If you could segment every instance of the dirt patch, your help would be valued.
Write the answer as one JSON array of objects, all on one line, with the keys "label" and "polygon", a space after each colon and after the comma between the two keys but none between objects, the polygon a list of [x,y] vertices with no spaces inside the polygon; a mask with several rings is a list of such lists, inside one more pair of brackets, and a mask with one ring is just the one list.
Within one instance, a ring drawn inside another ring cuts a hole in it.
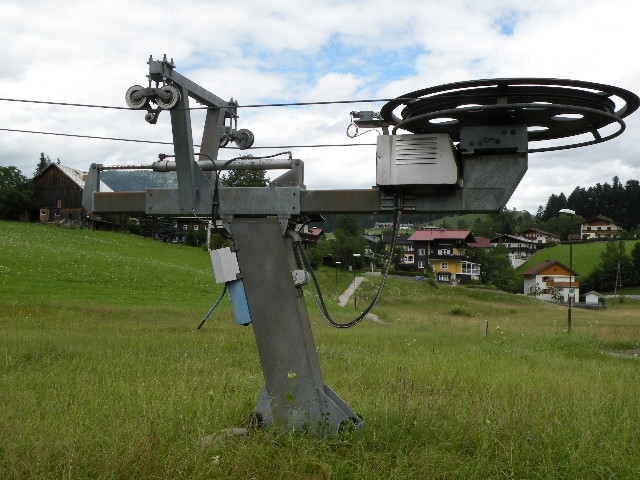
[{"label": "dirt patch", "polygon": [[635,348],[637,349],[622,350],[610,351],[604,351],[608,354],[615,357],[627,357],[640,359],[640,348]]}]

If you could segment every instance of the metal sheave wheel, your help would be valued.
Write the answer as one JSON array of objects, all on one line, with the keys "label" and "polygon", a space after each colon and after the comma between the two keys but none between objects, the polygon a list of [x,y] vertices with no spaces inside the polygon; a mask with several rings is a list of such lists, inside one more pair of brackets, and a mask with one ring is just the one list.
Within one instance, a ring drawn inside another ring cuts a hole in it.
[{"label": "metal sheave wheel", "polygon": [[176,106],[180,99],[180,91],[176,86],[172,85],[166,85],[160,89],[165,93],[166,96],[170,95],[170,98],[166,99],[161,98],[159,94],[155,100],[159,108],[164,109],[170,109]]},{"label": "metal sheave wheel", "polygon": [[125,95],[125,100],[128,106],[133,109],[143,109],[147,107],[149,102],[149,98],[145,96],[135,95],[144,90],[144,87],[139,85],[135,85],[130,87],[127,91]]},{"label": "metal sheave wheel", "polygon": [[239,149],[243,150],[249,148],[253,145],[254,141],[254,137],[253,133],[249,130],[245,129],[241,129],[237,131],[237,136],[234,140],[234,142],[238,147]]}]

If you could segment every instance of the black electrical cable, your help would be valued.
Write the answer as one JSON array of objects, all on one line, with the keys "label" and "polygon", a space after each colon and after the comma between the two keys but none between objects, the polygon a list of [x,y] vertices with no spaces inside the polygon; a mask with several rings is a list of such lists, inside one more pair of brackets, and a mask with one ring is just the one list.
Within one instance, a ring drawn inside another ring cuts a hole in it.
[{"label": "black electrical cable", "polygon": [[[173,145],[173,142],[166,142],[146,140],[130,139],[111,137],[106,137],[85,135],[50,132],[15,129],[4,128],[0,127],[0,131],[45,135],[68,137],[104,140],[152,144],[169,145]],[[309,148],[326,148],[345,147],[368,146],[375,146],[375,143],[350,143],[346,144],[326,144],[304,145],[265,146],[259,146],[251,147],[251,150],[278,149]],[[240,147],[224,147],[229,149],[240,150]],[[202,146],[194,143],[193,147],[200,147]]]},{"label": "black electrical cable", "polygon": [[18,133],[24,133],[56,136],[69,137],[82,138],[102,140],[119,141],[139,143],[157,144],[168,145],[173,145],[173,142],[165,142],[144,140],[130,139],[119,138],[111,137],[91,136],[87,135],[73,134],[50,132],[37,131],[16,129],[0,128],[0,131],[4,131]]},{"label": "black electrical cable", "polygon": [[133,110],[129,107],[120,107],[114,106],[96,105],[88,104],[68,103],[62,102],[44,101],[32,100],[20,99],[0,98],[0,101],[14,102],[19,103],[26,103],[47,105],[62,106],[82,107],[89,108],[109,109],[126,110]]},{"label": "black electrical cable", "polygon": [[199,331],[204,324],[208,319],[218,305],[224,297],[225,294],[227,290],[227,283],[225,283],[223,290],[221,294],[209,311],[205,316],[197,328]]},{"label": "black electrical cable", "polygon": [[297,242],[298,253],[305,269],[309,274],[314,284],[319,300],[318,306],[324,318],[335,328],[349,328],[354,326],[367,316],[377,303],[382,293],[384,287],[388,278],[390,265],[391,265],[400,223],[400,219],[402,211],[398,204],[398,198],[396,195],[396,213],[394,221],[391,246],[389,255],[387,259],[383,276],[375,297],[366,309],[357,317],[351,321],[346,323],[340,323],[335,321],[331,316],[326,306],[321,290],[320,286],[302,246],[301,242]]},{"label": "black electrical cable", "polygon": [[[202,110],[226,108],[257,108],[280,107],[312,106],[321,105],[353,104],[362,103],[375,103],[395,101],[404,101],[417,100],[421,98],[402,97],[396,98],[347,100],[325,101],[299,102],[290,102],[263,104],[233,105],[218,107],[204,106],[200,107],[178,108],[173,108],[176,110]],[[106,109],[123,110],[140,111],[137,109],[133,109],[129,107],[73,103],[20,99],[4,98],[0,98],[0,101],[57,106],[63,106]]]}]

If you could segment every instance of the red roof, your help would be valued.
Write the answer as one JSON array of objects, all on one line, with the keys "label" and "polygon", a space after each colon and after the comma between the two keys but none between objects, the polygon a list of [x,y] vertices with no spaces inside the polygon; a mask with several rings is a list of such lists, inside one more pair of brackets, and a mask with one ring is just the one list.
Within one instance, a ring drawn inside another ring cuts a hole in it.
[{"label": "red roof", "polygon": [[528,232],[531,232],[541,234],[552,237],[559,238],[560,238],[560,236],[537,228],[532,227],[525,230],[519,233],[519,235],[523,235]]},{"label": "red roof", "polygon": [[493,246],[490,239],[486,237],[475,237],[475,241],[473,242],[468,242],[468,246],[472,248],[492,248]]},{"label": "red roof", "polygon": [[556,260],[547,260],[543,262],[532,267],[521,273],[521,275],[527,276],[528,275],[535,275],[556,264],[568,271],[570,271],[573,276],[579,276],[576,272],[572,271],[567,267],[560,262]]},{"label": "red roof", "polygon": [[419,230],[409,237],[409,241],[423,241],[446,240],[459,240],[464,241],[468,239],[468,241],[474,241],[474,238],[470,230],[451,230],[429,229]]}]

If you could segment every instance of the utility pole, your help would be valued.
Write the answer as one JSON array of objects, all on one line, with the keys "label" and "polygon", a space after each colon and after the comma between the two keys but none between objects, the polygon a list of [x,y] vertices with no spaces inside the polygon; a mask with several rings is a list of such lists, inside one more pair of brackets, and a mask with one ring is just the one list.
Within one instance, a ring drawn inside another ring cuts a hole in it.
[{"label": "utility pole", "polygon": [[572,281],[573,277],[573,260],[572,248],[573,244],[572,240],[573,236],[573,218],[575,215],[575,211],[570,209],[560,209],[559,213],[566,214],[570,216],[570,228],[568,238],[569,236],[570,255],[569,278],[569,292],[567,297],[568,303],[567,333],[571,333],[572,325],[572,306],[574,295],[574,290]]},{"label": "utility pole", "polygon": [[622,290],[621,269],[621,265],[619,261],[617,265],[616,278],[614,290],[614,297],[617,297],[619,294],[619,302],[622,303]]}]

